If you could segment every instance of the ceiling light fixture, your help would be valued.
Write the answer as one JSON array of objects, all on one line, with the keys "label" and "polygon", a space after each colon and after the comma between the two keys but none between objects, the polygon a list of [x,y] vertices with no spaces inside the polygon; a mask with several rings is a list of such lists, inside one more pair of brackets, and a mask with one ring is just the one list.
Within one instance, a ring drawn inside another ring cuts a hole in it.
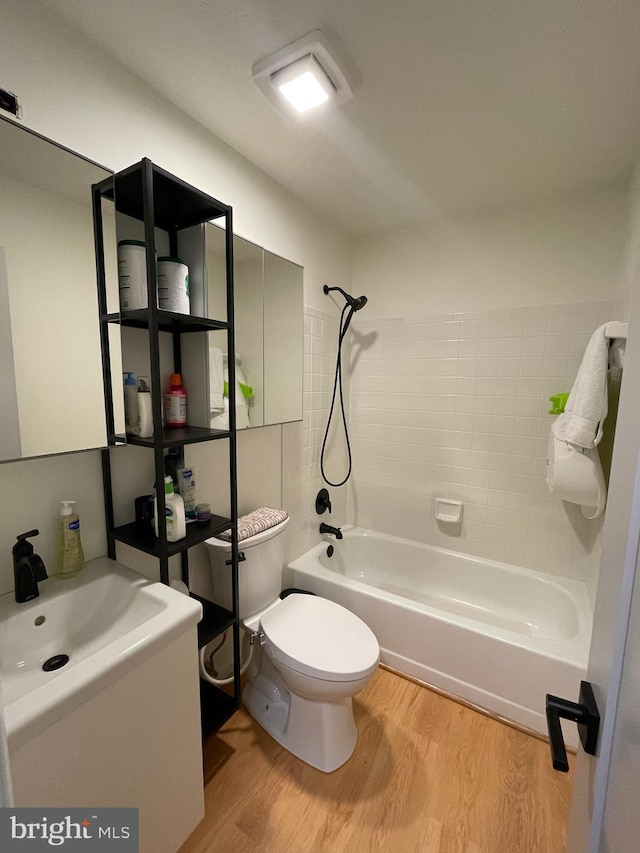
[{"label": "ceiling light fixture", "polygon": [[317,107],[330,102],[343,103],[353,97],[351,88],[343,71],[334,57],[323,34],[316,30],[257,63],[251,68],[254,81],[274,106],[291,117],[298,119]]}]

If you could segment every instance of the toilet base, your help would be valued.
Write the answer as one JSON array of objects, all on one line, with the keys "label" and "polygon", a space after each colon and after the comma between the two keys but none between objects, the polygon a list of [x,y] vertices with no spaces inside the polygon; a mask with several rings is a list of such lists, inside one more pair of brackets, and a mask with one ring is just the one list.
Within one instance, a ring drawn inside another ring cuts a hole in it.
[{"label": "toilet base", "polygon": [[334,771],[346,762],[352,755],[357,741],[357,731],[353,714],[351,697],[340,698],[334,701],[309,700],[291,693],[284,685],[277,671],[266,657],[259,653],[257,662],[252,662],[249,673],[249,681],[243,690],[242,701],[251,715],[277,742],[294,755],[315,768],[327,773]]}]

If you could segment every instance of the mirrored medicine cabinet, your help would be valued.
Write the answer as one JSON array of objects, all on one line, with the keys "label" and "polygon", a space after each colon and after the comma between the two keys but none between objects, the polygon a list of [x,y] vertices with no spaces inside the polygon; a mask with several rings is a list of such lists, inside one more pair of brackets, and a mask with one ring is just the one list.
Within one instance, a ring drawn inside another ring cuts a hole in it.
[{"label": "mirrored medicine cabinet", "polygon": [[[0,462],[102,447],[107,444],[97,297],[91,185],[110,175],[108,170],[7,119],[0,116],[0,364]],[[117,329],[112,344],[114,377],[121,370]],[[105,211],[106,229],[114,233],[113,211]],[[122,419],[122,406],[116,408],[116,417]],[[115,257],[109,256],[106,263],[115,264]]]},{"label": "mirrored medicine cabinet", "polygon": [[[303,268],[235,234],[233,238],[235,303],[234,307],[237,427],[243,429],[303,420]],[[224,229],[212,223],[207,223],[199,229],[183,235],[178,251],[189,261],[192,313],[208,317],[226,317]],[[201,364],[207,366],[203,389],[189,389],[189,403],[194,413],[200,409],[198,424],[224,429],[228,428],[228,411],[223,391],[228,357],[225,333],[212,332],[198,341],[195,335],[190,337],[183,352],[184,375],[197,375]],[[198,268],[199,258],[204,258],[204,269]]]},{"label": "mirrored medicine cabinet", "polygon": [[[107,446],[96,275],[91,186],[107,178],[112,172],[4,117],[0,117],[0,430],[0,462],[58,454]],[[240,378],[238,428],[257,427],[302,419],[303,351],[303,268],[234,234],[235,308],[235,350]],[[224,373],[227,356],[225,333],[193,334],[182,363],[194,424],[224,428]],[[192,284],[191,313],[202,317],[225,316],[224,230],[211,222],[195,229],[177,249],[188,259]],[[110,368],[114,399],[115,435],[124,438],[122,370],[148,373],[148,348],[141,342],[128,342],[129,331],[114,325],[109,327]],[[108,311],[118,311],[117,242],[124,225],[111,202],[102,199]],[[163,364],[171,359],[161,351]],[[161,345],[169,351],[170,339]]]}]

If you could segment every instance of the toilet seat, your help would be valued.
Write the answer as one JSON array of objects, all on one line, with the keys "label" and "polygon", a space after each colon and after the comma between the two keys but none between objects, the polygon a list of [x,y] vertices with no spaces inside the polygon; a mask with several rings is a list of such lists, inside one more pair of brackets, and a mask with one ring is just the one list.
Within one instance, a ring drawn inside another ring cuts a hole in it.
[{"label": "toilet seat", "polygon": [[272,659],[301,674],[328,681],[353,681],[366,677],[376,670],[379,660],[379,646],[375,636],[368,626],[354,614],[336,603],[318,596],[302,594],[291,594],[261,617],[260,626],[265,636],[265,650]]}]

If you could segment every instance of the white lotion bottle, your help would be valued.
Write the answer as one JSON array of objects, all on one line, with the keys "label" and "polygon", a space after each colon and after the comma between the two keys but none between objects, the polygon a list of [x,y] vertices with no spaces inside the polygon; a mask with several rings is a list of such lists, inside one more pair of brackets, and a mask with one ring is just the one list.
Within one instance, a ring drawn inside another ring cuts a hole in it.
[{"label": "white lotion bottle", "polygon": [[147,438],[153,436],[153,424],[152,403],[148,377],[144,376],[140,376],[137,395],[138,411],[138,435],[142,438]]},{"label": "white lotion bottle", "polygon": [[59,515],[56,519],[56,538],[57,556],[56,577],[61,578],[70,578],[76,575],[82,568],[84,564],[84,557],[80,535],[80,522],[78,514],[74,512],[73,507],[76,501],[62,501]]},{"label": "white lotion bottle", "polygon": [[125,430],[127,434],[135,435],[139,434],[138,392],[137,385],[133,372],[125,371],[124,388]]},{"label": "white lotion bottle", "polygon": [[[173,481],[170,475],[164,478],[166,527],[167,533],[167,541],[174,542],[186,537],[186,520],[183,500],[180,495],[175,494],[173,488]],[[159,536],[158,519],[158,502],[157,495],[154,499],[154,527],[155,535]]]}]

